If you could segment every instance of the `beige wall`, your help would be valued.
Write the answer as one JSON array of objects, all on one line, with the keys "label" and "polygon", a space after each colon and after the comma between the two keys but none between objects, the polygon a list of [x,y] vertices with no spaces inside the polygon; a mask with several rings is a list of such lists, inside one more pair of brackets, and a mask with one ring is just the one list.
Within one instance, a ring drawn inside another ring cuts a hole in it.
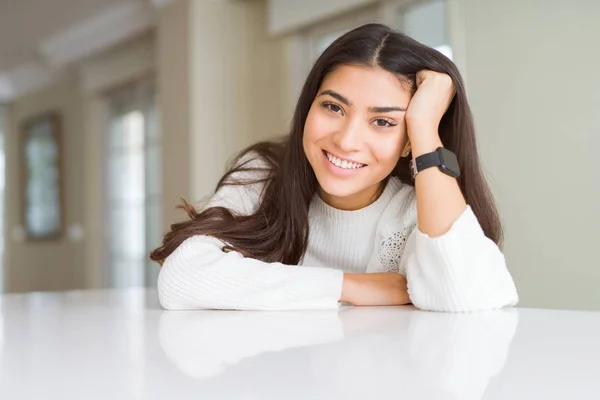
[{"label": "beige wall", "polygon": [[571,1],[528,0],[519,2],[518,11],[514,2],[456,0],[453,9],[454,47],[462,69],[467,72],[467,86],[478,129],[483,159],[488,170],[506,228],[505,254],[521,295],[521,305],[527,307],[600,309],[600,257],[597,250],[600,237],[600,172],[597,161],[600,144],[600,80],[597,73],[600,57],[598,50],[600,2],[583,0]]},{"label": "beige wall", "polygon": [[290,115],[282,110],[286,107],[280,99],[287,88],[281,84],[285,79],[283,71],[283,38],[270,38],[266,31],[266,2],[212,2],[178,1],[162,9],[158,15],[157,34],[157,58],[161,125],[164,137],[164,194],[163,219],[165,231],[172,222],[185,218],[183,213],[174,209],[181,196],[195,202],[212,193],[218,180],[223,173],[225,164],[238,150],[256,141],[282,134],[287,131]]},{"label": "beige wall", "polygon": [[50,87],[17,100],[8,107],[7,118],[10,129],[6,133],[6,164],[7,176],[6,199],[6,226],[8,231],[6,237],[5,280],[5,291],[59,290],[83,287],[84,276],[84,243],[71,241],[66,236],[55,242],[20,242],[11,235],[12,231],[22,224],[22,206],[20,195],[23,183],[19,180],[19,166],[22,161],[18,153],[20,127],[24,120],[37,114],[53,110],[62,114],[62,141],[64,205],[64,215],[65,227],[75,224],[81,224],[84,218],[83,157],[81,150],[83,143],[82,99],[76,81],[72,79],[64,79]]},{"label": "beige wall", "polygon": [[101,149],[104,149],[106,142],[104,141],[109,114],[108,105],[104,99],[93,95],[87,95],[84,99],[84,133],[85,137],[83,150],[85,157],[86,180],[82,183],[85,193],[85,204],[87,212],[85,214],[86,239],[85,248],[85,288],[100,288],[108,286],[108,273],[107,268],[108,254],[106,254],[105,238],[106,227],[104,223],[106,219],[104,214],[105,200],[105,180],[103,156]]},{"label": "beige wall", "polygon": [[372,3],[381,2],[381,0],[330,0],[326,1],[320,0],[268,0],[268,28],[270,33],[277,34],[288,32],[306,27],[308,25],[315,23],[351,10],[355,8],[367,5]]},{"label": "beige wall", "polygon": [[191,71],[189,50],[190,34],[190,28],[189,5],[188,1],[178,1],[160,10],[157,21],[156,38],[158,100],[161,119],[161,129],[163,137],[163,223],[165,232],[171,223],[183,217],[183,213],[175,209],[175,205],[179,203],[179,197],[190,198],[191,189],[190,168],[190,140],[191,135],[190,120],[190,87]]},{"label": "beige wall", "polygon": [[227,2],[191,2],[190,85],[191,140],[190,144],[191,194],[194,201],[210,194],[224,171],[224,164],[234,153],[257,140],[283,134],[287,130],[289,117],[283,111],[284,106],[281,100],[283,89],[280,84],[283,74],[283,43],[281,38],[273,39],[268,36],[266,30],[266,2]]}]

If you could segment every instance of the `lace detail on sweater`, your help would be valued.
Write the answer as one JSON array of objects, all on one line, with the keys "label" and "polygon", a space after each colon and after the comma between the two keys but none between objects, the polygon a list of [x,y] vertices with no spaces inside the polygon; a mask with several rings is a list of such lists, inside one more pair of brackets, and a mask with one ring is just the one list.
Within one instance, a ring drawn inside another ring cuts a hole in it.
[{"label": "lace detail on sweater", "polygon": [[399,270],[400,261],[404,252],[407,240],[411,231],[410,227],[406,227],[402,230],[394,233],[381,242],[379,248],[379,261],[385,272],[398,272]]}]

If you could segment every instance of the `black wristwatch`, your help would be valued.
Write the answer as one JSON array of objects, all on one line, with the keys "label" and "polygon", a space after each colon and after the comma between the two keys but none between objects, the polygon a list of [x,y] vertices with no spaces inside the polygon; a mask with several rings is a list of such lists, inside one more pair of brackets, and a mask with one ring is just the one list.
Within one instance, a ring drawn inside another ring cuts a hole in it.
[{"label": "black wristwatch", "polygon": [[460,176],[460,170],[457,158],[454,153],[449,150],[442,147],[439,147],[433,152],[421,155],[411,160],[410,167],[413,179],[420,172],[428,168],[434,167],[438,166],[441,171],[450,176],[457,178]]}]

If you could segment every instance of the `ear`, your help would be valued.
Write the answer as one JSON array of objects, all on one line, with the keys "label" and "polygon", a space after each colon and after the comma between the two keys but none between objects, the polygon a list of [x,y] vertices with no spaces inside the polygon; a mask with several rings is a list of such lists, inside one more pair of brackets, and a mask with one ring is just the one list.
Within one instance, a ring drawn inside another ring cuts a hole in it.
[{"label": "ear", "polygon": [[409,157],[412,150],[411,146],[410,141],[408,141],[403,150],[400,156],[401,158],[405,158]]}]

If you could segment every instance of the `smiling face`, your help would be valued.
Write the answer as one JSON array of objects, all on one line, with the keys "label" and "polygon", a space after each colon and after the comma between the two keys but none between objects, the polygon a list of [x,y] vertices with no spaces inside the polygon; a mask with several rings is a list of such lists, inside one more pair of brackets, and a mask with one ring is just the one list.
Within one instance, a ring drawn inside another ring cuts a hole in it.
[{"label": "smiling face", "polygon": [[303,148],[319,182],[319,194],[324,201],[335,208],[347,210],[354,210],[362,208],[374,202],[382,181],[392,172],[403,152],[407,151],[408,138],[404,118],[411,94],[399,77],[380,68],[357,66],[340,66],[325,77],[311,106],[304,127]]}]

